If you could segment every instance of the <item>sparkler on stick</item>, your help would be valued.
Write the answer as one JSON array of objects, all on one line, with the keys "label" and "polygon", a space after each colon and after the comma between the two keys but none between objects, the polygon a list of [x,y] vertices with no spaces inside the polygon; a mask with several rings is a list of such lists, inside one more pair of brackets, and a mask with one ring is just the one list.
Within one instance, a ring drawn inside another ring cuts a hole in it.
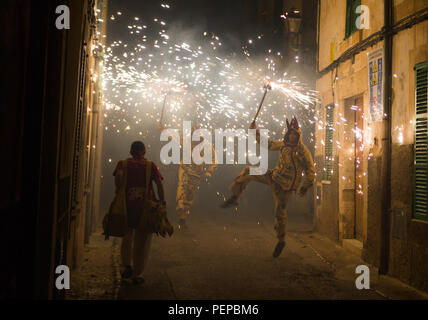
[{"label": "sparkler on stick", "polygon": [[162,126],[164,111],[165,107],[168,94],[169,94],[169,90],[168,90],[165,95],[163,102],[163,104],[160,118],[159,123],[159,127],[163,127]]},{"label": "sparkler on stick", "polygon": [[268,90],[271,90],[272,88],[269,82],[263,87],[264,89],[264,93],[258,108],[256,114],[253,119],[252,124],[254,124],[257,118],[262,106]]},{"label": "sparkler on stick", "polygon": [[159,127],[163,126],[162,125],[164,113],[165,108],[168,95],[172,92],[184,92],[186,89],[182,87],[175,85],[170,85],[169,83],[169,87],[166,92],[164,98],[161,113],[159,123]]},{"label": "sparkler on stick", "polygon": [[[105,128],[118,132],[130,130],[130,122],[138,124],[157,118],[159,126],[164,126],[166,122],[179,123],[186,117],[197,114],[199,122],[209,127],[220,126],[236,126],[243,118],[250,122],[257,120],[267,94],[271,89],[269,104],[269,109],[264,109],[264,116],[273,118],[272,129],[283,126],[283,120],[275,116],[278,108],[295,110],[297,107],[307,121],[313,122],[310,118],[314,113],[315,92],[309,90],[296,79],[291,78],[277,69],[277,59],[281,54],[270,49],[261,56],[261,50],[254,54],[255,61],[252,53],[253,41],[243,48],[243,52],[234,52],[232,56],[226,56],[218,49],[222,45],[219,37],[211,34],[201,43],[180,33],[168,35],[168,30],[161,21],[156,18],[153,23],[157,31],[159,23],[164,29],[150,46],[144,29],[153,27],[136,23],[128,27],[131,34],[137,37],[128,43],[124,40],[115,41],[105,49],[105,63],[103,69],[103,90],[110,109]],[[191,92],[197,92],[193,102],[188,101]],[[263,98],[257,95],[262,83]],[[255,115],[250,111],[259,102]],[[181,96],[181,94],[189,90],[189,94]]]}]

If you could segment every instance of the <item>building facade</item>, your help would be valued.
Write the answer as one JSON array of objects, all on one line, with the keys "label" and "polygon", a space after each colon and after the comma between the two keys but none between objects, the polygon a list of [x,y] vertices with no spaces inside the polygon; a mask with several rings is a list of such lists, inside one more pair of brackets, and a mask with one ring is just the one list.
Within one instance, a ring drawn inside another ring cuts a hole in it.
[{"label": "building facade", "polygon": [[1,241],[2,251],[0,296],[11,298],[63,298],[64,290],[55,290],[56,266],[67,265],[71,271],[81,262],[84,246],[97,223],[102,135],[102,98],[99,77],[103,63],[102,57],[105,38],[106,0],[47,1],[14,0],[6,2],[0,18],[4,24],[1,38],[8,61],[4,68],[8,79],[3,95],[6,108],[2,112],[2,156],[2,167],[7,168],[1,194],[1,206],[2,218]]},{"label": "building facade", "polygon": [[413,286],[428,291],[428,223],[427,120],[428,8],[424,0],[386,0],[382,1],[366,0],[318,0],[317,64],[318,78],[316,85],[320,100],[316,108],[316,134],[315,159],[317,172],[315,195],[315,224],[318,231],[358,253],[370,265],[378,269],[381,274],[389,274]]}]

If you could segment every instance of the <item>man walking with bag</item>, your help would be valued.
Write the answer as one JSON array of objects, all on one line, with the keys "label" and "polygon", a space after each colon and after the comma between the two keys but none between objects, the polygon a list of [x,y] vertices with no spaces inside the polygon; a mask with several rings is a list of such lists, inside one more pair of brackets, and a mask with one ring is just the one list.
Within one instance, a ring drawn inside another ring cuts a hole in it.
[{"label": "man walking with bag", "polygon": [[[154,193],[152,181],[154,181],[157,187],[157,193],[160,199],[161,206],[165,207],[164,192],[162,181],[163,178],[157,167],[153,162],[146,160],[144,156],[146,151],[144,144],[140,141],[136,141],[132,143],[130,152],[132,157],[125,160],[119,161],[113,174],[115,176],[116,194],[121,188],[125,188],[127,222],[128,228],[122,240],[121,251],[121,257],[123,270],[121,273],[123,279],[130,279],[137,284],[144,282],[142,275],[147,262],[150,249],[153,232],[149,226],[142,222],[142,215],[148,213],[144,212],[145,206],[145,200],[154,200]],[[146,175],[149,171],[150,177],[146,181]],[[147,195],[148,199],[144,199]]]}]

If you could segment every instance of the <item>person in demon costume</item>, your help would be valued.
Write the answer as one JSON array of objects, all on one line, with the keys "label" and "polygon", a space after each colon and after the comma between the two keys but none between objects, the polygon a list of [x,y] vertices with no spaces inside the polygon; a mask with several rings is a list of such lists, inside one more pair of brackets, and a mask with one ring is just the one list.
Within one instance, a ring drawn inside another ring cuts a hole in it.
[{"label": "person in demon costume", "polygon": [[[299,196],[304,196],[313,183],[315,175],[314,163],[310,152],[306,146],[302,143],[302,134],[296,117],[294,117],[290,123],[286,120],[288,130],[282,140],[268,140],[268,149],[272,151],[280,151],[279,159],[274,169],[270,169],[263,175],[250,175],[250,166],[245,167],[239,175],[234,180],[229,189],[233,195],[221,205],[222,209],[238,205],[237,199],[247,186],[249,182],[254,181],[269,185],[272,190],[274,198],[275,222],[275,229],[278,241],[275,247],[273,254],[274,258],[278,257],[281,253],[285,245],[285,235],[287,220],[286,208],[290,197],[293,192],[297,191],[302,179],[302,173],[304,172],[305,178],[299,192]],[[260,143],[260,134],[258,128],[256,134],[258,143]],[[256,129],[256,125],[254,121],[250,126],[250,129]]]}]

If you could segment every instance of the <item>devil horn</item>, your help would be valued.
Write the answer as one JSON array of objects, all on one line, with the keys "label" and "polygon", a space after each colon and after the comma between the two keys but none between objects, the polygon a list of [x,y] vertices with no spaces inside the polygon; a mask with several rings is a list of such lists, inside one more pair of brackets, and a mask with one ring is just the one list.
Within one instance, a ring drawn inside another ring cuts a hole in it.
[{"label": "devil horn", "polygon": [[287,129],[289,129],[290,125],[288,120],[286,117],[286,121]]},{"label": "devil horn", "polygon": [[294,120],[293,118],[296,128],[299,128],[298,120],[297,120],[296,116],[294,116]]}]

